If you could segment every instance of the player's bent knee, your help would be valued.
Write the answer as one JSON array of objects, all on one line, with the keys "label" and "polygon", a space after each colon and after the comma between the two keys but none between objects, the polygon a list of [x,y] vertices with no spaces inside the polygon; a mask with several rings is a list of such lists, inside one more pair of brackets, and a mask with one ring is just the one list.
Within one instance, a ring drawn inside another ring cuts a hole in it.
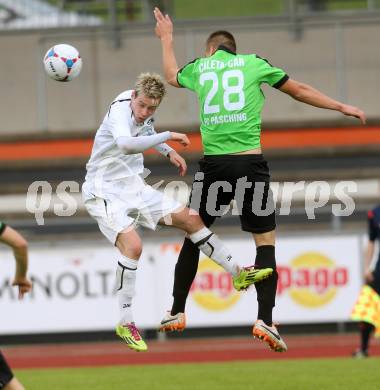
[{"label": "player's bent knee", "polygon": [[203,228],[204,226],[204,224],[198,214],[194,215],[190,215],[185,219],[184,224],[184,231],[185,229],[187,233],[193,233]]},{"label": "player's bent knee", "polygon": [[138,243],[129,244],[127,248],[128,253],[127,256],[132,258],[135,259],[139,259],[142,253],[142,247],[141,243],[142,242]]},{"label": "player's bent knee", "polygon": [[172,215],[172,222],[173,226],[181,229],[188,233],[192,233],[201,229],[204,225],[198,213],[192,209],[186,208],[178,213]]},{"label": "player's bent knee", "polygon": [[142,251],[142,244],[141,240],[138,236],[134,237],[127,237],[121,233],[122,234],[119,234],[117,239],[116,244],[117,247],[123,255],[134,259],[139,259],[141,255]]},{"label": "player's bent knee", "polygon": [[26,251],[28,248],[28,244],[26,240],[22,239],[21,239],[17,241],[14,246],[15,249],[20,250]]},{"label": "player's bent knee", "polygon": [[126,248],[128,252],[128,257],[131,257],[136,259],[140,257],[142,252],[142,244],[141,240],[132,240],[127,243]]}]

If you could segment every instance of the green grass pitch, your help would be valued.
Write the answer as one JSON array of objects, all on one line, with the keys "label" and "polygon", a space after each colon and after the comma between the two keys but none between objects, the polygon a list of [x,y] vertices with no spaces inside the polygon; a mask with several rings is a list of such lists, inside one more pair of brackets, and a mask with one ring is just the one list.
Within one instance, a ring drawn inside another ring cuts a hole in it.
[{"label": "green grass pitch", "polygon": [[369,390],[378,390],[380,385],[380,358],[372,358],[360,360],[349,358],[328,359],[286,360],[213,363],[130,366],[117,366],[109,367],[17,370],[16,375],[24,384],[27,390],[90,390],[134,389],[145,390],[194,390],[247,390],[251,389],[270,390]]}]

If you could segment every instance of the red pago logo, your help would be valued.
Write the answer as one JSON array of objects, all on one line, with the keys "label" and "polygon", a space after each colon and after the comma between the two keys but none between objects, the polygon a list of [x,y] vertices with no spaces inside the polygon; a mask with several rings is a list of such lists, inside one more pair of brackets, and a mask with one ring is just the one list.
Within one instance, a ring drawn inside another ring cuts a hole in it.
[{"label": "red pago logo", "polygon": [[192,285],[190,292],[192,297],[197,304],[206,309],[212,311],[222,311],[236,304],[236,302],[240,299],[240,295],[233,287],[231,275],[223,270],[224,269],[212,261],[208,258],[202,258],[199,263],[197,275]]},{"label": "red pago logo", "polygon": [[289,266],[277,266],[278,273],[279,277],[278,281],[277,294],[279,297],[287,292],[291,298],[299,304],[306,307],[316,308],[325,305],[334,299],[339,290],[347,285],[349,280],[349,270],[343,266],[337,266],[335,262],[323,254],[318,252],[307,252],[298,256],[291,261]]}]

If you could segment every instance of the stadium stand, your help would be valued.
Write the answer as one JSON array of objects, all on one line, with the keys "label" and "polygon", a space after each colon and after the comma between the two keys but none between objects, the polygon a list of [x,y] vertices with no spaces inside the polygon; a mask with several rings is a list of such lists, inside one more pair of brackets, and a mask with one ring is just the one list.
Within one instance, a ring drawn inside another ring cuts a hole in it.
[{"label": "stadium stand", "polygon": [[75,13],[62,11],[57,7],[40,0],[0,0],[0,29],[11,29],[46,28],[50,28],[66,26],[81,26],[86,25],[88,26],[101,24],[101,19],[95,16],[87,16],[79,15]]}]

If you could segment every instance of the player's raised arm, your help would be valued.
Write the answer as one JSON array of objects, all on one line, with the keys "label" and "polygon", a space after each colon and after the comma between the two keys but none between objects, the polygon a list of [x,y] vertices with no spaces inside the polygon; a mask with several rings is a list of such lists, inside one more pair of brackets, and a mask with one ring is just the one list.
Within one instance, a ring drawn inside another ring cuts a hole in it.
[{"label": "player's raised arm", "polygon": [[173,86],[180,87],[177,81],[177,74],[179,69],[175,55],[173,45],[173,25],[171,20],[168,15],[163,15],[159,8],[155,7],[154,11],[154,15],[157,23],[156,24],[155,32],[157,37],[160,39],[162,47],[163,62],[164,74],[166,81]]},{"label": "player's raised arm", "polygon": [[295,99],[302,102],[316,107],[338,111],[345,115],[355,117],[359,119],[364,125],[366,122],[365,112],[356,107],[345,104],[335,100],[322,93],[316,89],[307,84],[303,83],[290,79],[289,79],[279,88],[282,92],[286,93],[291,96]]}]

